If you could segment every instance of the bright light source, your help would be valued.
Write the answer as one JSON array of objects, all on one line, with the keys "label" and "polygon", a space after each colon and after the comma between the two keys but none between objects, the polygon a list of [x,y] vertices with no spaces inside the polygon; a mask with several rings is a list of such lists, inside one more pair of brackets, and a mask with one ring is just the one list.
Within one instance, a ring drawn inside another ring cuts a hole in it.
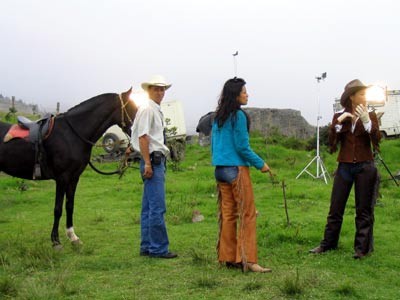
[{"label": "bright light source", "polygon": [[129,97],[131,101],[132,100],[135,103],[137,107],[139,107],[147,103],[148,98],[148,94],[144,91],[142,90],[138,90],[140,91],[132,91]]},{"label": "bright light source", "polygon": [[366,91],[366,99],[368,104],[373,105],[382,105],[385,103],[386,97],[386,93],[385,89],[380,86],[376,85],[371,85]]}]

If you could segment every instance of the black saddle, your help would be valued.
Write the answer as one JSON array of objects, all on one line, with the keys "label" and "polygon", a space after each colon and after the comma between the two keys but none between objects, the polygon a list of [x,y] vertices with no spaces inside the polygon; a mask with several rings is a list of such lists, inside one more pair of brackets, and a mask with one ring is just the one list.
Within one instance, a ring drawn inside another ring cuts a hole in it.
[{"label": "black saddle", "polygon": [[33,179],[40,179],[42,176],[42,171],[46,171],[45,158],[46,155],[45,150],[42,144],[43,141],[47,136],[51,130],[53,119],[51,114],[46,114],[44,117],[36,121],[33,121],[27,118],[22,116],[18,116],[17,118],[19,126],[29,130],[29,141],[33,144],[35,153],[35,161],[33,173]]},{"label": "black saddle", "polygon": [[18,124],[22,127],[29,130],[29,141],[33,143],[40,142],[41,142],[48,132],[49,131],[51,122],[52,116],[51,114],[46,114],[44,117],[36,121],[33,121],[23,116],[17,116]]}]

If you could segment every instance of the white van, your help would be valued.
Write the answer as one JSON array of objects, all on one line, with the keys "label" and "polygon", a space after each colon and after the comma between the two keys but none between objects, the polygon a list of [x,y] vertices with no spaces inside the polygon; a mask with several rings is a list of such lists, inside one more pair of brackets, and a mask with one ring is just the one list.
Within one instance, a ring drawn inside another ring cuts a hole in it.
[{"label": "white van", "polygon": [[379,125],[381,133],[383,138],[385,137],[398,136],[400,135],[400,90],[392,90],[386,92],[386,98],[384,103],[380,105],[375,105],[377,104],[371,105],[374,107],[379,120]]}]

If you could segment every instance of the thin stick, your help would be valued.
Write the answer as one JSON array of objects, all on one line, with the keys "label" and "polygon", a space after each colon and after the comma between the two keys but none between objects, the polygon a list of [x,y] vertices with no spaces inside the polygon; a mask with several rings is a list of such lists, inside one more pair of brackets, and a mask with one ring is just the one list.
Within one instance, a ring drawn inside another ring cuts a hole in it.
[{"label": "thin stick", "polygon": [[283,193],[284,205],[285,211],[287,222],[287,226],[290,226],[290,222],[289,217],[287,206],[286,194],[285,187],[286,187],[285,182],[286,181],[282,180],[282,187]]}]

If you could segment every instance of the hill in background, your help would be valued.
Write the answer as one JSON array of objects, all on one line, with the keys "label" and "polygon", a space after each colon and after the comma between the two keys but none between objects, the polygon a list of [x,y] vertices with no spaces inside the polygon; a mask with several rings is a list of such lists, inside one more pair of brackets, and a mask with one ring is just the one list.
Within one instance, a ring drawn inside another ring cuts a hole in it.
[{"label": "hill in background", "polygon": [[278,131],[283,135],[288,137],[292,137],[300,139],[308,139],[314,136],[315,132],[315,127],[311,125],[305,120],[300,111],[291,109],[282,109],[260,108],[249,108],[251,107],[243,109],[249,114],[251,121],[250,130],[260,132],[264,136],[268,136]]}]

